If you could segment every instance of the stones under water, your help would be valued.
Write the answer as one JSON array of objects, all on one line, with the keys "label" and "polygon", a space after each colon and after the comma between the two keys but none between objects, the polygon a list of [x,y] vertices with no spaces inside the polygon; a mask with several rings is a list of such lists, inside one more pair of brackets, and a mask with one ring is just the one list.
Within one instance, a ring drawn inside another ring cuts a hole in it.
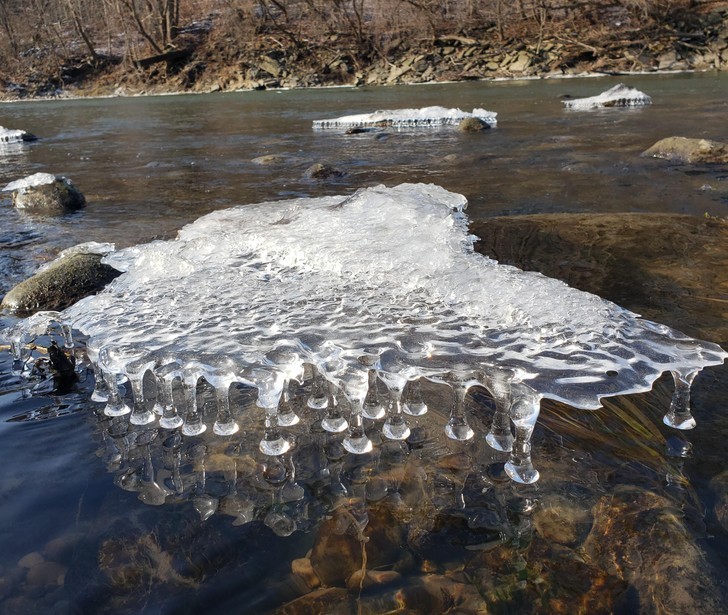
[{"label": "stones under water", "polygon": [[[326,432],[343,434],[343,448],[352,453],[368,453],[372,447],[369,424],[379,420],[384,437],[396,441],[411,437],[410,419],[428,412],[417,383],[423,378],[452,387],[455,401],[445,431],[450,438],[463,441],[475,436],[462,403],[470,386],[485,387],[494,400],[495,410],[486,440],[495,450],[511,452],[505,470],[514,481],[529,483],[539,479],[530,457],[530,441],[542,397],[561,401],[577,408],[598,409],[601,397],[647,391],[662,373],[672,372],[677,388],[664,422],[681,430],[694,426],[689,406],[690,384],[701,368],[722,363],[727,354],[717,345],[693,339],[670,328],[646,320],[610,302],[547,277],[500,264],[473,251],[473,236],[468,233],[465,197],[430,184],[361,189],[351,195],[263,203],[214,212],[183,228],[174,241],[157,241],[108,254],[106,261],[124,273],[98,295],[86,298],[60,313],[39,313],[8,331],[20,372],[28,365],[28,344],[53,322],[71,347],[71,328],[86,336],[86,354],[98,377],[94,398],[106,401],[105,414],[141,426],[156,423],[190,437],[208,429],[197,403],[197,385],[203,380],[215,390],[217,413],[212,432],[223,437],[237,432],[236,408],[229,398],[234,383],[256,389],[264,430],[260,450],[275,457],[291,449],[286,429],[300,421],[290,392],[306,390],[306,404]],[[120,393],[119,382],[129,379],[134,399],[130,405]],[[149,388],[157,388],[154,406],[147,400]],[[378,395],[377,382],[386,384],[387,398]]]}]

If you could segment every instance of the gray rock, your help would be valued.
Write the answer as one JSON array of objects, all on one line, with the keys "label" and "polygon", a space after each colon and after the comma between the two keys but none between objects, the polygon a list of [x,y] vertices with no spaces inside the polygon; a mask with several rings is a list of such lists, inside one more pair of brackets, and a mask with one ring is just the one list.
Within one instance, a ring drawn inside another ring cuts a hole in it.
[{"label": "gray rock", "polygon": [[43,310],[61,310],[81,299],[97,292],[121,273],[107,264],[101,264],[101,254],[75,253],[56,260],[43,270],[12,288],[4,297],[0,307],[18,313],[27,313]]},{"label": "gray rock", "polygon": [[305,172],[306,178],[323,180],[333,178],[343,177],[346,173],[339,169],[326,164],[319,163],[315,163],[308,168]]},{"label": "gray rock", "polygon": [[463,119],[459,124],[457,129],[461,132],[478,132],[489,129],[490,125],[476,117],[470,117]]},{"label": "gray rock", "polygon": [[[83,194],[73,184],[70,180],[64,177],[56,177],[46,174],[36,174],[36,175],[10,184],[4,189],[8,191],[13,190],[13,204],[16,208],[49,213],[62,213],[79,209],[85,206],[86,200]],[[41,177],[42,181],[31,181],[36,177]]]},{"label": "gray rock", "polygon": [[653,157],[690,164],[695,163],[728,163],[728,144],[711,140],[680,137],[669,137],[659,141],[643,152],[643,156]]}]

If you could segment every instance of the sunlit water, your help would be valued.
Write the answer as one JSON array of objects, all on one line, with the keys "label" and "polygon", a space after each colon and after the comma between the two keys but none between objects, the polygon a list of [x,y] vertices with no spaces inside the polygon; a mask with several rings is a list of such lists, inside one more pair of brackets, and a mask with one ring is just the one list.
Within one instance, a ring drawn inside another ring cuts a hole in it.
[{"label": "sunlit water", "polygon": [[[378,183],[433,182],[468,197],[471,220],[510,213],[635,211],[725,215],[728,202],[725,171],[699,167],[677,168],[638,155],[657,140],[670,135],[725,139],[726,75],[678,75],[619,79],[653,97],[652,107],[579,112],[564,110],[560,95],[592,96],[619,82],[615,79],[482,83],[356,90],[345,89],[16,104],[0,106],[0,125],[27,130],[41,137],[39,142],[0,150],[0,185],[39,171],[67,175],[87,195],[86,210],[59,218],[36,218],[12,209],[8,198],[0,200],[0,293],[5,291],[61,249],[82,241],[115,242],[119,248],[173,233],[183,225],[215,209],[282,198],[339,194]],[[137,446],[130,464],[117,463],[108,442],[109,425],[88,398],[92,385],[88,378],[69,393],[24,394],[19,380],[10,375],[9,356],[2,353],[0,368],[0,499],[3,521],[0,538],[0,612],[225,612],[244,604],[252,613],[272,610],[303,593],[290,576],[291,562],[311,549],[320,521],[332,512],[338,486],[330,471],[350,490],[356,483],[357,467],[338,467],[335,453],[305,449],[294,460],[305,496],[284,510],[299,528],[286,538],[266,524],[276,488],[262,456],[254,451],[260,425],[253,422],[234,450],[207,451],[207,494],[220,499],[230,494],[229,458],[240,473],[240,493],[255,500],[253,522],[233,526],[235,515],[216,513],[202,523],[194,483],[199,480],[199,450],[188,444],[180,453],[189,485],[162,507],[142,503],[138,486],[126,480],[144,473],[144,447]],[[399,495],[410,511],[401,518],[411,533],[430,532],[430,541],[407,543],[415,563],[400,566],[406,582],[421,576],[425,559],[440,571],[466,563],[482,544],[506,541],[516,554],[529,535],[529,500],[563,494],[587,510],[617,484],[639,485],[666,496],[679,508],[714,567],[714,584],[725,574],[726,537],[710,512],[716,499],[706,483],[728,463],[722,442],[728,434],[724,415],[725,369],[699,375],[693,408],[699,426],[685,436],[693,451],[685,460],[666,453],[685,446],[661,422],[672,386],[661,381],[654,392],[596,413],[573,414],[547,406],[534,436],[539,466],[550,478],[524,492],[502,480],[502,459],[479,440],[463,445],[434,435],[404,458],[402,450],[385,450],[376,471],[390,483],[401,467],[412,473],[424,468],[427,499],[400,475]],[[477,136],[448,130],[349,135],[312,131],[312,120],[382,109],[432,105],[497,111],[498,127]],[[29,578],[17,561],[36,551],[48,562],[42,583]],[[315,162],[330,163],[347,174],[324,182],[307,178],[304,171]],[[433,391],[432,422],[446,423],[450,403],[446,392]],[[468,401],[474,423],[491,402],[476,394]],[[158,550],[172,557],[172,567],[155,562],[156,576],[147,570]],[[161,442],[154,442],[154,465],[163,466]],[[281,157],[265,165],[253,161],[268,154]],[[441,511],[433,528],[433,509]],[[322,465],[330,479],[320,480]]]}]

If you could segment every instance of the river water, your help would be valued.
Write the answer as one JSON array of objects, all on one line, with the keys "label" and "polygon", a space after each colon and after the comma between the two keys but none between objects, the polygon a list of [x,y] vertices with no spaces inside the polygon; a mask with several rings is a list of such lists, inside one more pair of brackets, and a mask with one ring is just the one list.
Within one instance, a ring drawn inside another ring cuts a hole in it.
[{"label": "river water", "polygon": [[[471,220],[510,214],[569,212],[643,212],[725,216],[728,209],[728,176],[723,169],[671,165],[639,155],[660,138],[674,135],[727,140],[728,74],[675,74],[616,78],[458,83],[407,87],[280,91],[0,104],[0,125],[28,130],[39,137],[38,142],[0,149],[0,185],[39,171],[69,176],[88,199],[84,211],[45,219],[13,209],[7,196],[0,199],[0,295],[62,249],[84,241],[114,242],[118,248],[174,234],[181,226],[215,209],[282,198],[338,194],[381,183],[431,182],[467,196]],[[344,568],[353,526],[329,526],[338,519],[337,488],[353,490],[362,468],[341,467],[335,455],[305,446],[295,459],[306,496],[287,501],[272,474],[282,470],[292,491],[291,473],[255,455],[255,423],[240,441],[218,451],[212,444],[183,448],[183,478],[194,484],[204,473],[209,484],[202,490],[189,486],[162,506],[149,505],[154,496],[138,485],[148,460],[144,445],[119,436],[89,400],[90,378],[63,393],[49,385],[31,397],[11,371],[6,352],[0,360],[0,545],[0,613],[71,612],[149,613],[270,612],[309,592],[301,576],[290,575],[294,560],[314,561],[328,558]],[[696,394],[707,427],[697,429],[691,446],[710,454],[688,462],[691,473],[665,451],[684,446],[661,427],[659,407],[669,403],[669,387],[661,383],[653,394],[610,408],[622,421],[597,413],[576,426],[555,412],[536,435],[543,477],[537,489],[517,491],[497,471],[501,460],[479,442],[460,448],[438,437],[411,451],[382,449],[377,479],[397,483],[397,504],[370,495],[369,527],[381,549],[369,555],[380,569],[402,575],[354,603],[335,594],[318,612],[384,612],[406,607],[417,613],[447,608],[422,588],[425,578],[476,589],[494,612],[550,612],[582,594],[592,595],[591,612],[610,612],[613,598],[629,611],[658,612],[615,581],[620,575],[583,563],[590,538],[557,539],[544,525],[554,501],[578,520],[569,525],[586,532],[599,521],[589,511],[616,488],[643,488],[679,511],[707,565],[710,592],[723,592],[725,539],[710,513],[717,497],[706,485],[728,460],[713,448],[728,431],[718,413],[722,389],[707,386]],[[312,120],[377,110],[433,105],[497,111],[499,126],[480,135],[451,130],[393,131],[347,135],[340,131],[312,131]],[[566,111],[559,98],[597,95],[620,81],[652,96],[650,108]],[[537,534],[551,547],[573,548],[583,568],[546,571],[531,542],[533,502],[541,502]],[[230,472],[235,471],[241,492],[235,515],[216,513],[204,521],[207,497],[219,505],[230,494]],[[324,181],[306,177],[306,170],[314,163],[332,164],[344,174]],[[243,495],[254,502],[254,520],[233,525]],[[113,447],[123,441],[137,452],[120,462]],[[154,457],[157,470],[169,451],[155,441]],[[547,587],[555,603],[547,600],[531,587]],[[638,534],[644,529],[637,520],[623,532]],[[427,483],[428,508],[416,486]],[[476,396],[469,401],[474,409],[489,402]],[[584,581],[578,592],[573,587],[573,574]],[[334,573],[327,585],[344,586]],[[292,519],[297,531],[280,529]],[[446,421],[446,409],[432,420]]]}]

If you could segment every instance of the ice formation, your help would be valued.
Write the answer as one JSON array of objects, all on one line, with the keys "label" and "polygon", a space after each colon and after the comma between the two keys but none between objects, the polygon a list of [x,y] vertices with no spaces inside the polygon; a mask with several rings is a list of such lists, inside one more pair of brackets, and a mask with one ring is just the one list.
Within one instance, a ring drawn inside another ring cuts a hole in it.
[{"label": "ice formation", "polygon": [[313,122],[314,129],[344,128],[350,128],[374,126],[385,126],[399,128],[430,127],[449,125],[456,125],[466,118],[476,117],[492,127],[497,124],[497,113],[477,108],[470,112],[465,112],[458,109],[450,109],[439,106],[421,108],[390,110],[380,110],[372,113],[352,115],[329,119],[317,120]]},{"label": "ice formation", "polygon": [[35,136],[23,130],[17,129],[10,129],[0,126],[0,144],[20,143],[26,141],[36,140]]},{"label": "ice formation", "polygon": [[[300,420],[288,395],[288,383],[313,374],[307,406],[319,409],[324,430],[344,433],[343,447],[356,454],[372,450],[367,431],[380,418],[385,437],[405,440],[410,434],[407,417],[428,411],[414,384],[422,377],[452,386],[455,401],[445,432],[461,441],[474,436],[462,404],[469,386],[484,386],[495,400],[496,409],[486,439],[494,449],[511,452],[505,471],[516,481],[529,483],[539,478],[530,458],[530,439],[543,397],[586,409],[598,408],[601,397],[646,391],[661,374],[671,371],[677,388],[664,422],[682,429],[694,426],[689,406],[690,383],[701,368],[722,363],[727,354],[716,344],[698,341],[554,279],[506,266],[474,252],[474,237],[467,232],[466,198],[434,185],[406,184],[362,189],[353,194],[248,205],[209,214],[182,229],[175,240],[153,242],[110,253],[104,260],[124,273],[101,294],[83,299],[61,313],[35,315],[8,333],[18,360],[25,345],[47,321],[59,322],[67,343],[72,328],[88,336],[87,353],[97,373],[96,399],[107,399],[106,415],[127,415],[135,426],[154,422],[192,436],[206,430],[194,393],[202,377],[216,389],[218,406],[213,432],[227,436],[238,429],[228,396],[232,382],[256,387],[265,427],[260,449],[273,456],[289,450],[284,428]],[[145,400],[145,381],[154,376],[159,394],[153,410]],[[371,396],[376,381],[383,381],[390,394],[388,405]],[[134,402],[131,406],[117,391],[121,378],[130,379]],[[174,401],[173,384],[186,390],[186,403]]]},{"label": "ice formation", "polygon": [[9,183],[1,191],[12,191],[23,190],[34,187],[51,184],[55,182],[57,178],[52,174],[40,172]]},{"label": "ice formation", "polygon": [[650,97],[637,89],[626,86],[623,84],[619,84],[595,96],[586,98],[567,100],[562,101],[568,109],[583,110],[605,107],[629,107],[649,105],[653,102]]}]

